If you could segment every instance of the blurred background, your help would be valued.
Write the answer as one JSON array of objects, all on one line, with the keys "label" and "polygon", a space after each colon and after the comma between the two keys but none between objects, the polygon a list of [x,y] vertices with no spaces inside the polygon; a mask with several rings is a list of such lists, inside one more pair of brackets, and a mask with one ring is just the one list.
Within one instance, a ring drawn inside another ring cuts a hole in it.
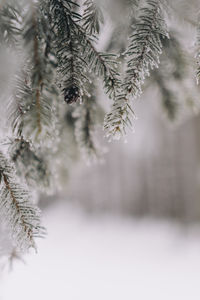
[{"label": "blurred background", "polygon": [[[200,130],[199,98],[200,91],[195,78],[195,60],[196,22],[198,1],[193,0],[189,3],[185,1],[174,1],[173,13],[169,21],[172,40],[164,42],[164,47],[160,69],[154,71],[145,84],[143,96],[135,102],[134,108],[137,116],[134,127],[135,133],[129,133],[125,141],[108,143],[103,137],[100,129],[99,138],[103,148],[107,149],[100,162],[87,164],[84,158],[78,160],[79,154],[72,153],[67,161],[67,172],[61,168],[60,182],[63,188],[55,194],[47,196],[40,194],[40,205],[44,214],[44,224],[48,230],[47,238],[38,242],[38,254],[33,254],[23,258],[25,262],[16,259],[12,266],[2,263],[5,271],[1,273],[0,290],[0,300],[29,299],[112,300],[134,300],[170,300],[199,300],[200,296],[199,284],[200,268]],[[110,0],[107,4],[108,21],[105,25],[101,35],[99,47],[111,51],[122,51],[124,47],[124,33],[131,29],[126,22],[134,22],[134,18],[127,21],[123,0]],[[108,104],[99,91],[102,108],[107,110]]]},{"label": "blurred background", "polygon": [[99,300],[122,299],[155,300],[164,299],[199,300],[200,250],[200,240],[199,211],[200,207],[199,180],[199,146],[198,131],[200,119],[196,116],[190,118],[174,129],[159,114],[152,91],[151,96],[144,97],[137,105],[137,111],[140,116],[135,125],[135,133],[130,135],[127,139],[127,143],[117,142],[108,146],[109,151],[104,158],[104,162],[88,166],[84,161],[75,165],[67,182],[65,191],[56,196],[41,197],[41,206],[43,213],[43,224],[48,228],[48,234],[46,238],[38,242],[38,254],[32,253],[22,259],[15,259],[11,266],[5,264],[0,281],[0,300],[22,299],[47,299]]}]

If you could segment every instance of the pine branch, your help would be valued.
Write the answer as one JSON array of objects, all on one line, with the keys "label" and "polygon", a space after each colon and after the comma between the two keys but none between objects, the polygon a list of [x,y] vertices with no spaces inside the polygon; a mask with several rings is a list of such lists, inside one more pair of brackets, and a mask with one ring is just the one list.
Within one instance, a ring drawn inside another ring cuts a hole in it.
[{"label": "pine branch", "polygon": [[97,139],[97,112],[98,108],[96,103],[95,100],[96,100],[94,96],[89,96],[91,97],[84,97],[83,102],[81,105],[77,106],[73,113],[73,117],[75,118],[75,135],[78,146],[84,158],[88,162],[96,161],[96,160],[100,158],[103,152],[103,151],[100,146]]},{"label": "pine branch", "polygon": [[49,49],[51,41],[50,38],[48,20],[37,5],[32,5],[29,7],[29,12],[24,21],[23,30],[23,38],[27,55],[25,59],[23,71],[16,76],[15,89],[9,105],[10,117],[12,124],[13,132],[18,136],[22,136],[26,139],[30,139],[36,141],[46,140],[46,138],[49,138],[54,128],[55,118],[53,118],[54,111],[53,100],[57,98],[58,95],[54,81],[55,81],[55,77],[56,61],[53,52]]},{"label": "pine branch", "polygon": [[156,70],[153,75],[153,77],[155,80],[157,84],[160,91],[161,98],[162,104],[164,111],[169,119],[169,120],[173,121],[175,120],[178,108],[178,104],[176,100],[177,100],[174,94],[170,88],[168,86],[162,73]]},{"label": "pine branch", "polygon": [[46,127],[46,131],[49,125],[50,127],[51,117],[51,104],[48,96],[43,93],[44,86],[47,74],[46,65],[47,63],[45,59],[43,49],[42,50],[43,44],[41,38],[41,32],[39,24],[39,20],[37,19],[37,15],[39,11],[36,5],[32,4],[30,7],[30,12],[25,21],[24,28],[24,39],[26,48],[32,56],[33,57],[28,58],[30,61],[29,65],[31,69],[31,73],[30,80],[32,96],[33,96],[31,110],[29,111],[31,118],[30,120],[32,129],[35,128],[35,135],[36,139],[40,135],[42,131],[42,127]]},{"label": "pine branch", "polygon": [[103,14],[98,4],[93,0],[86,0],[84,3],[85,8],[82,20],[83,24],[82,29],[79,24],[76,25],[80,31],[80,35],[83,35],[83,40],[86,59],[88,58],[89,63],[89,67],[98,77],[103,78],[104,86],[106,92],[113,100],[116,96],[117,90],[120,83],[118,69],[118,65],[117,56],[113,54],[108,54],[97,51],[93,45],[93,41],[91,37],[98,39],[98,35],[100,31],[100,26],[104,21]]},{"label": "pine branch", "polygon": [[95,48],[93,44],[93,40],[85,28],[81,26],[81,15],[73,11],[70,3],[64,1],[52,0],[52,7],[53,17],[56,21],[56,30],[58,38],[58,49],[57,53],[59,64],[59,72],[64,77],[62,86],[65,99],[67,103],[73,103],[80,99],[83,95],[87,95],[86,85],[89,83],[87,72],[91,70],[96,75],[103,78],[105,90],[109,96],[114,97],[119,84],[119,75],[117,71],[117,62],[115,54],[109,54],[99,53]]},{"label": "pine branch", "polygon": [[147,0],[147,6],[142,8],[140,12],[139,22],[136,24],[134,33],[131,35],[130,40],[129,48],[126,52],[126,57],[129,57],[127,64],[127,68],[124,86],[125,91],[135,98],[137,98],[142,92],[141,87],[146,76],[149,76],[150,70],[158,67],[159,61],[159,57],[162,52],[162,39],[168,37],[168,33],[167,31],[165,22],[163,18],[161,5],[160,0]]},{"label": "pine branch", "polygon": [[85,74],[86,63],[82,55],[80,45],[80,37],[78,34],[76,26],[76,21],[80,20],[81,16],[77,13],[72,10],[74,4],[76,3],[69,1],[65,1],[51,0],[50,3],[51,11],[55,33],[57,38],[55,44],[57,50],[58,68],[59,79],[61,79],[61,86],[65,101],[70,104],[77,101],[81,99],[83,95],[86,91],[84,87],[85,84],[88,80]]},{"label": "pine branch", "polygon": [[93,42],[90,37],[86,34],[79,24],[75,24],[81,38],[82,35],[82,51],[89,70],[93,70],[91,71],[97,76],[103,79],[104,87],[106,94],[108,94],[110,98],[115,99],[116,96],[120,85],[120,80],[118,70],[119,64],[117,60],[117,55],[113,54],[109,54],[100,52],[97,51],[93,44]]},{"label": "pine branch", "polygon": [[21,178],[25,178],[27,185],[36,189],[45,189],[50,186],[50,173],[47,162],[43,155],[37,150],[27,141],[22,138],[18,138],[10,141],[9,154],[12,160],[16,167],[17,173]]},{"label": "pine branch", "polygon": [[44,232],[43,228],[40,225],[40,213],[38,209],[32,204],[30,200],[30,196],[27,190],[19,184],[18,184],[15,176],[15,172],[12,166],[5,157],[1,151],[0,154],[0,174],[1,182],[0,205],[0,213],[3,219],[8,227],[13,240],[17,248],[21,251],[26,251],[32,247],[36,248],[34,238],[42,236]]},{"label": "pine branch", "polygon": [[11,46],[9,47],[16,45],[17,42],[19,37],[20,32],[19,25],[19,9],[17,3],[9,3],[9,1],[3,1],[0,5],[0,25],[1,23],[0,30],[0,43],[4,45]]},{"label": "pine branch", "polygon": [[135,99],[141,95],[142,91],[142,86],[146,77],[149,76],[150,70],[158,67],[159,61],[159,57],[162,52],[162,44],[161,40],[166,37],[168,37],[168,34],[162,11],[162,6],[160,0],[146,0],[146,5],[140,9],[138,21],[135,25],[133,34],[130,37],[130,43],[125,55],[127,59],[127,67],[124,81],[121,88],[121,95],[119,95],[113,105],[111,112],[106,116],[104,128],[106,132],[106,136],[110,137],[119,138],[126,133],[126,125],[132,127],[131,119],[133,114],[131,98]]},{"label": "pine branch", "polygon": [[[50,137],[50,133],[52,126],[51,120],[52,108],[52,104],[49,100],[49,94],[37,95],[39,91],[35,93],[35,92],[27,81],[26,76],[24,78],[16,77],[16,90],[12,97],[8,108],[12,127],[14,133],[18,136],[22,136],[26,139],[37,141],[40,133],[40,139]],[[44,129],[41,132],[40,129]]]},{"label": "pine branch", "polygon": [[[25,121],[25,114],[29,112],[31,108],[32,104],[32,91],[30,85],[28,85],[26,78],[21,78],[20,76],[16,76],[15,81],[16,79],[16,93],[11,96],[10,101],[8,107],[9,120],[11,121],[11,125],[13,132],[16,136],[26,136],[25,132],[24,131],[26,127],[25,125],[24,127]],[[24,77],[26,77],[24,73]]]},{"label": "pine branch", "polygon": [[120,93],[116,98],[112,106],[111,112],[106,114],[104,121],[104,127],[105,135],[109,140],[116,139],[114,140],[119,140],[122,136],[126,136],[127,132],[127,128],[132,130],[132,119],[135,118],[135,114],[132,108],[132,104],[126,93]]},{"label": "pine branch", "polygon": [[84,12],[82,20],[83,24],[83,28],[85,28],[86,32],[91,36],[97,37],[100,32],[101,23],[102,24],[104,23],[104,19],[103,14],[99,6],[95,1],[96,0],[86,0],[83,5],[84,7]]},{"label": "pine branch", "polygon": [[[185,101],[182,97],[173,87],[176,85],[180,86],[180,89],[183,90],[185,89],[185,81],[184,83],[185,76],[188,72],[188,66],[184,52],[181,44],[180,43],[176,32],[170,31],[170,39],[165,39],[163,42],[163,46],[164,50],[161,57],[161,63],[159,69],[154,69],[152,78],[155,82],[160,92],[160,96],[161,102],[164,112],[170,121],[174,121],[177,119],[180,108],[180,103]],[[183,94],[187,95],[187,91],[185,94],[183,91]]]}]

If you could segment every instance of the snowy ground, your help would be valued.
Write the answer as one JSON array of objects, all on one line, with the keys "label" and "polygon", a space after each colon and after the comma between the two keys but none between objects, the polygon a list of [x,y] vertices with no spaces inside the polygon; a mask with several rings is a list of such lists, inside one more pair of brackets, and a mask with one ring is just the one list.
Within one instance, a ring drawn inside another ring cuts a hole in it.
[{"label": "snowy ground", "polygon": [[87,215],[69,205],[60,203],[56,206],[50,208],[46,214],[44,221],[49,233],[47,239],[39,242],[39,254],[26,257],[26,265],[20,262],[15,264],[14,271],[1,278],[0,300],[42,300],[46,299],[51,300],[147,300],[200,300],[199,280],[200,276],[200,236],[198,228],[186,233],[175,225],[170,225],[165,222],[155,222],[148,220],[141,221],[125,220],[108,216],[100,217]]}]

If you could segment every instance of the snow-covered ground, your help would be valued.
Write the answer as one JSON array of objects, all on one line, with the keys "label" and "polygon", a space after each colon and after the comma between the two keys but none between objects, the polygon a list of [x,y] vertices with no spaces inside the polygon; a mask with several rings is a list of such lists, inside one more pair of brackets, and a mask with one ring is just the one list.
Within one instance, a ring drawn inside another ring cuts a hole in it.
[{"label": "snow-covered ground", "polygon": [[26,264],[19,262],[15,263],[13,272],[1,277],[0,300],[45,300],[137,300],[200,300],[200,232],[198,228],[188,231],[183,230],[176,225],[148,220],[139,221],[108,216],[92,216],[85,213],[64,203],[59,203],[53,207],[49,208],[44,217],[44,222],[48,229],[48,238],[39,242],[39,254],[26,257]]}]

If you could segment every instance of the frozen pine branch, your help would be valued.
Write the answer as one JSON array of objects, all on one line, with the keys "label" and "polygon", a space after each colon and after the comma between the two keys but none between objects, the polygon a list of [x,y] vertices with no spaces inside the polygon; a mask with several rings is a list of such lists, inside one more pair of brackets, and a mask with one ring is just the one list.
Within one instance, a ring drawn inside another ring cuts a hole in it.
[{"label": "frozen pine branch", "polygon": [[80,150],[83,154],[83,156],[87,159],[85,160],[92,159],[97,156],[96,155],[97,149],[95,143],[95,139],[94,124],[93,124],[91,107],[89,107],[89,106],[86,99],[84,99],[83,104],[80,105],[75,111],[73,115],[76,120],[75,127],[75,132],[76,140],[79,146]]},{"label": "frozen pine branch", "polygon": [[39,237],[43,235],[44,231],[40,224],[40,211],[32,204],[30,196],[26,188],[23,187],[17,182],[14,169],[12,165],[8,161],[5,157],[1,151],[0,153],[0,176],[1,182],[0,205],[0,213],[1,217],[6,224],[9,230],[14,243],[19,250],[26,252],[29,248],[34,247],[35,249],[35,237]]},{"label": "frozen pine branch", "polygon": [[118,90],[120,85],[120,75],[118,71],[119,64],[118,62],[117,55],[109,53],[98,52],[93,44],[93,40],[88,36],[86,32],[83,31],[79,24],[76,24],[77,28],[79,32],[83,37],[82,44],[83,54],[87,64],[89,70],[93,70],[91,71],[100,78],[103,79],[104,87],[106,93],[110,98],[115,99]]},{"label": "frozen pine branch", "polygon": [[9,154],[11,159],[15,165],[17,173],[20,177],[26,181],[27,185],[35,189],[40,190],[45,190],[50,187],[50,181],[51,173],[47,161],[44,156],[39,150],[34,148],[34,147],[30,142],[25,140],[22,138],[15,138],[14,140],[10,139],[9,144]]},{"label": "frozen pine branch", "polygon": [[54,27],[56,39],[55,43],[58,62],[58,73],[59,75],[58,80],[61,80],[61,86],[62,92],[64,96],[65,101],[70,104],[77,101],[81,99],[83,95],[86,91],[84,85],[88,80],[85,74],[86,62],[82,56],[82,50],[80,44],[82,37],[76,26],[76,22],[80,20],[81,16],[73,10],[74,2],[51,0],[50,3],[50,9],[54,23]]},{"label": "frozen pine branch", "polygon": [[160,0],[147,0],[146,5],[140,9],[139,21],[136,25],[133,33],[130,37],[130,41],[129,46],[125,54],[127,58],[127,67],[126,74],[123,87],[127,94],[136,98],[142,93],[141,89],[144,79],[149,76],[150,70],[158,67],[159,62],[159,58],[162,52],[162,39],[169,37],[166,24],[164,18],[163,14],[162,7]]},{"label": "frozen pine branch", "polygon": [[9,107],[9,113],[13,131],[17,136],[22,136],[27,139],[37,140],[43,136],[43,138],[50,137],[50,128],[52,128],[51,118],[52,112],[52,100],[49,96],[48,90],[42,93],[41,94],[41,90],[34,91],[31,86],[30,81],[30,77],[26,77],[26,73],[23,77],[16,76],[16,86],[12,96],[10,100]]},{"label": "frozen pine branch", "polygon": [[83,102],[80,106],[77,106],[73,113],[73,117],[75,118],[75,135],[77,143],[81,153],[87,162],[92,162],[100,158],[103,153],[103,149],[101,147],[97,137],[98,117],[98,110],[100,109],[97,104],[93,95],[89,97],[84,97]]},{"label": "frozen pine branch", "polygon": [[51,127],[52,119],[52,95],[55,93],[50,85],[53,79],[52,65],[49,64],[47,49],[47,39],[44,38],[46,34],[42,25],[46,23],[43,15],[42,14],[39,20],[38,15],[40,11],[39,6],[31,3],[30,7],[28,7],[30,11],[24,22],[23,35],[24,40],[26,48],[28,52],[27,62],[28,72],[25,79],[30,86],[32,95],[32,99],[29,112],[30,112],[30,116],[26,115],[25,116],[26,121],[29,122],[29,128],[28,137],[33,133],[34,138],[38,138],[44,130],[43,135],[48,134]]},{"label": "frozen pine branch", "polygon": [[180,106],[182,99],[178,94],[173,88],[173,83],[177,84],[177,85],[181,86],[181,90],[184,90],[184,82],[185,74],[188,73],[186,57],[185,56],[182,48],[175,32],[170,32],[170,39],[165,39],[163,42],[163,52],[161,56],[161,63],[159,69],[154,69],[152,76],[159,90],[160,98],[162,107],[165,114],[169,120],[174,121],[178,118]]},{"label": "frozen pine branch", "polygon": [[169,88],[169,85],[165,77],[166,76],[161,73],[163,72],[155,71],[153,75],[154,79],[157,84],[160,91],[160,95],[162,103],[161,103],[165,113],[166,113],[168,118],[172,121],[175,120],[178,108],[178,105],[175,93]]},{"label": "frozen pine branch", "polygon": [[120,93],[116,98],[112,106],[112,108],[111,112],[106,114],[104,121],[104,130],[106,134],[106,136],[109,140],[114,139],[119,140],[122,136],[126,136],[127,132],[127,128],[132,129],[132,120],[135,116],[132,106],[132,104],[128,98],[126,93]]},{"label": "frozen pine branch", "polygon": [[19,27],[19,22],[20,24],[19,18],[20,14],[19,13],[19,9],[18,4],[10,1],[3,0],[0,4],[0,43],[1,45],[5,45],[10,47],[16,45],[19,35],[20,32]]},{"label": "frozen pine branch", "polygon": [[48,21],[42,13],[39,21],[38,14],[42,12],[39,6],[31,3],[28,7],[29,13],[24,17],[22,35],[24,42],[25,48],[27,52],[25,57],[23,71],[16,76],[13,93],[9,107],[10,117],[12,124],[13,131],[19,136],[21,135],[27,139],[40,140],[50,136],[50,132],[53,130],[55,122],[53,118],[53,101],[57,96],[57,90],[54,82],[55,78],[54,72],[55,68],[53,53],[48,49],[50,45],[48,30],[46,30]]},{"label": "frozen pine branch", "polygon": [[[91,71],[103,80],[106,93],[111,97],[115,97],[119,84],[119,75],[117,71],[117,57],[113,54],[101,53],[97,51],[94,45],[93,34],[87,30],[88,26],[93,26],[89,23],[93,21],[93,18],[87,20],[87,26],[81,22],[82,18],[81,15],[73,11],[73,2],[66,3],[55,0],[51,0],[51,9],[55,22],[58,41],[57,39],[56,43],[58,62],[58,69],[62,83],[62,90],[66,102],[70,104],[81,99],[83,95],[88,95],[86,87],[90,81],[88,77],[88,71]],[[83,18],[85,18],[85,14]]]},{"label": "frozen pine branch", "polygon": [[86,0],[84,3],[84,12],[82,22],[83,20],[83,27],[85,28],[89,35],[93,35],[95,36],[100,33],[100,28],[102,23],[103,25],[104,21],[103,13],[100,8],[99,5],[96,0]]},{"label": "frozen pine branch", "polygon": [[118,138],[126,133],[126,126],[129,125],[132,127],[131,120],[132,105],[131,100],[139,97],[142,92],[142,86],[146,77],[150,75],[150,70],[158,67],[159,61],[159,57],[162,52],[162,39],[170,37],[169,36],[166,23],[164,19],[163,10],[160,0],[146,0],[145,4],[139,11],[138,22],[133,27],[134,30],[129,39],[129,46],[125,53],[125,56],[127,60],[127,67],[124,80],[121,89],[121,95],[117,97],[113,105],[111,113],[108,114],[105,119],[105,125],[106,135],[111,137]]}]

